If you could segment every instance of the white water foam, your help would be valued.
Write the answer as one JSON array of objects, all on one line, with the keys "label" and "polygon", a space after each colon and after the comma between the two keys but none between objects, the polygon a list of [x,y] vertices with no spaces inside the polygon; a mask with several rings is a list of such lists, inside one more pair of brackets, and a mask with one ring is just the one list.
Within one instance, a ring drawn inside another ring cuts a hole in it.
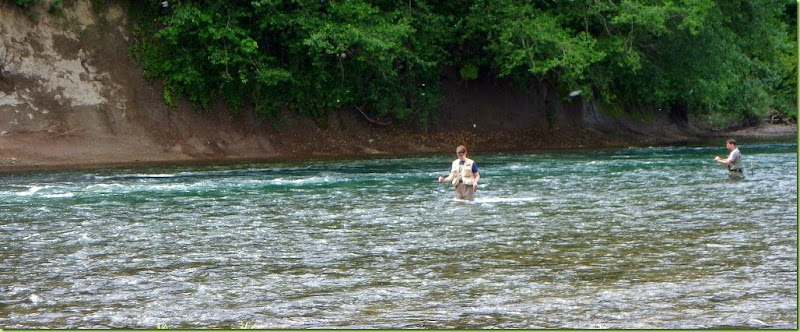
[{"label": "white water foam", "polygon": [[46,187],[37,186],[33,186],[26,191],[18,193],[17,195],[22,196],[30,196],[45,188]]},{"label": "white water foam", "polygon": [[70,192],[65,192],[67,193],[50,194],[42,195],[42,197],[51,198],[69,198],[74,197],[74,193]]},{"label": "white water foam", "polygon": [[517,202],[523,202],[536,201],[540,198],[532,197],[510,197],[506,198],[502,197],[487,197],[485,198],[476,198],[475,202],[484,203],[494,203]]}]

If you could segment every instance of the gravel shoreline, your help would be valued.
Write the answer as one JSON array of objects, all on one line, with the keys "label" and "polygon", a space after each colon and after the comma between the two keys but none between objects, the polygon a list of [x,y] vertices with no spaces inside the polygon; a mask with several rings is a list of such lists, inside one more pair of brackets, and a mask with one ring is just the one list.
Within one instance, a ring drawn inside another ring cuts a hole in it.
[{"label": "gravel shoreline", "polygon": [[757,126],[721,133],[717,136],[729,136],[737,138],[748,138],[759,139],[782,138],[798,137],[797,124],[762,124]]},{"label": "gravel shoreline", "polygon": [[[284,160],[310,160],[330,158],[347,158],[366,157],[378,155],[417,155],[423,153],[435,153],[442,149],[426,146],[427,140],[441,141],[445,138],[434,135],[435,137],[424,139],[414,148],[410,148],[413,144],[398,146],[396,151],[366,151],[351,153],[328,153],[320,155],[310,155],[306,153],[276,155],[259,158],[225,158],[177,159],[165,159],[163,155],[143,156],[134,161],[109,162],[115,151],[97,151],[97,155],[105,156],[105,158],[88,158],[78,155],[70,155],[70,151],[65,151],[58,159],[46,160],[34,160],[16,157],[11,153],[0,154],[0,173],[7,173],[37,171],[47,171],[117,167],[131,167],[190,164],[231,164],[235,163]],[[578,134],[574,137],[557,137],[555,143],[525,147],[524,151],[576,150],[657,144],[664,145],[677,144],[714,139],[736,138],[742,146],[748,144],[748,140],[752,141],[775,140],[798,140],[797,124],[761,124],[756,126],[729,131],[719,131],[700,133],[694,138],[673,139],[667,138],[629,139],[611,139],[590,143],[592,140]],[[495,138],[494,143],[483,146],[482,151],[514,151],[513,147],[503,144],[504,140]],[[496,133],[488,136],[514,136],[507,133]],[[516,137],[520,140],[532,140],[536,137]],[[37,148],[28,146],[28,150]]]}]

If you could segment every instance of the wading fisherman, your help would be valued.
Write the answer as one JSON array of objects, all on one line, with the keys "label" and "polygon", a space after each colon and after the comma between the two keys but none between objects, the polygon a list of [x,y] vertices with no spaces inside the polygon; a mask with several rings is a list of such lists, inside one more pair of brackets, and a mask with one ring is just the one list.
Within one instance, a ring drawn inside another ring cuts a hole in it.
[{"label": "wading fisherman", "polygon": [[467,150],[465,146],[459,145],[456,149],[457,159],[452,162],[450,173],[447,177],[438,177],[439,184],[445,181],[449,181],[453,184],[455,191],[455,198],[465,200],[474,201],[480,177],[478,166],[472,159],[467,158]]},{"label": "wading fisherman", "polygon": [[165,0],[159,2],[159,12],[161,15],[165,15],[169,13],[169,4],[167,0]]},{"label": "wading fisherman", "polygon": [[742,164],[741,155],[736,143],[735,139],[728,139],[726,142],[726,146],[729,151],[731,151],[727,158],[721,158],[719,155],[714,158],[715,161],[720,163],[726,165],[729,171],[729,179],[744,179],[744,174]]}]

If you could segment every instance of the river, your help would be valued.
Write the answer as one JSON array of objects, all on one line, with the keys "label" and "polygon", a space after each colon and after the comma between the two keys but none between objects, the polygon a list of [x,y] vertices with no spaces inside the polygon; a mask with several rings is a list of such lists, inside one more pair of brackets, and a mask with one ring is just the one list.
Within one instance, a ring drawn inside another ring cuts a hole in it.
[{"label": "river", "polygon": [[445,174],[455,154],[346,160],[279,161],[228,165],[185,165],[10,173],[0,176],[0,328],[526,328],[597,328],[674,329],[697,328],[797,328],[797,142],[759,142],[741,145],[747,179],[728,181],[725,169],[711,159],[716,155],[727,155],[723,141],[701,146],[640,147],[591,151],[517,153],[474,153],[482,178],[475,202],[454,201],[451,186],[438,184],[435,177]]}]

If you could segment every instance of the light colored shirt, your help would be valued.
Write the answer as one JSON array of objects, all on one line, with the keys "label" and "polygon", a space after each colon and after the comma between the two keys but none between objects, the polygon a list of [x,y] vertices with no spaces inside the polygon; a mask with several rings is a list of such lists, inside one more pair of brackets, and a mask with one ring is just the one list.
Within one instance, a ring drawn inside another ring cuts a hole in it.
[{"label": "light colored shirt", "polygon": [[734,148],[736,149],[732,150],[727,159],[732,164],[730,165],[740,164],[740,160],[741,156],[740,152],[738,148]]}]

